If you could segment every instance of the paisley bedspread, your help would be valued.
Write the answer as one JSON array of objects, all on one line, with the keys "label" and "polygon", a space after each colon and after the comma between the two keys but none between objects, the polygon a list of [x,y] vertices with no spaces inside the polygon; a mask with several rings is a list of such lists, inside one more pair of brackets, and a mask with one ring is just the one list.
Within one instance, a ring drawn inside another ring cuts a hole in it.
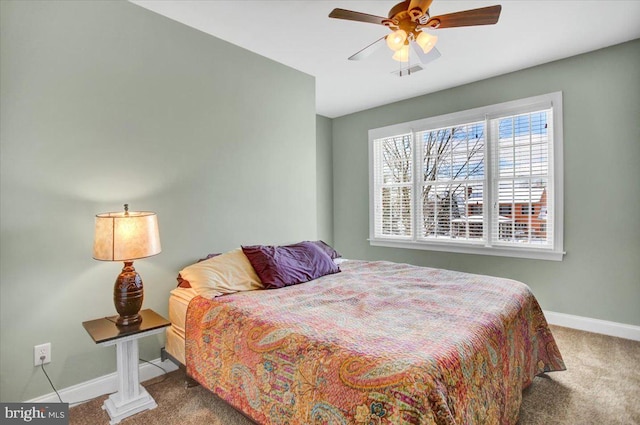
[{"label": "paisley bedspread", "polygon": [[212,300],[196,297],[189,304],[186,327],[186,353],[187,373],[220,397],[261,424],[516,424],[523,390],[537,374],[565,369],[564,363],[538,303],[525,284],[511,280],[387,262],[348,261],[341,265],[342,272],[302,284],[273,290],[259,290],[223,296]]}]

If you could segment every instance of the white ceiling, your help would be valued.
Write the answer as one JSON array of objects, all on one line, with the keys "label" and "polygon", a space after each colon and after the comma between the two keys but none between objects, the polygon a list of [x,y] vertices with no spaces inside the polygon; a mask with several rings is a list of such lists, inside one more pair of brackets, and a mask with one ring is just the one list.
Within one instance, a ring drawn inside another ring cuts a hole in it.
[{"label": "white ceiling", "polygon": [[635,39],[640,37],[640,1],[636,0],[515,0],[475,1],[434,0],[430,10],[432,16],[498,4],[503,4],[500,19],[497,25],[436,30],[439,40],[436,47],[443,56],[425,66],[423,71],[404,77],[393,75],[399,68],[399,63],[391,59],[391,51],[384,45],[365,61],[347,61],[348,57],[390,32],[385,26],[327,18],[333,8],[342,8],[385,17],[396,1],[339,1],[317,0],[313,1],[187,0],[131,0],[136,4],[315,77],[317,113],[332,118],[396,101],[453,87]]}]

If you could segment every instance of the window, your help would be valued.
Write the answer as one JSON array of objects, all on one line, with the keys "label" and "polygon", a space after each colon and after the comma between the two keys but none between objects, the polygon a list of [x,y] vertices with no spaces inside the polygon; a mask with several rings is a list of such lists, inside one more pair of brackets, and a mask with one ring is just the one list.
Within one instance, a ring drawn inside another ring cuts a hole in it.
[{"label": "window", "polygon": [[530,204],[526,203],[528,204],[523,204],[521,207],[521,214],[524,215],[534,215],[535,213],[535,205]]},{"label": "window", "polygon": [[499,209],[499,214],[502,216],[510,216],[512,213],[512,205],[510,204],[500,204]]},{"label": "window", "polygon": [[374,245],[557,260],[562,260],[562,93],[555,93],[376,129],[369,131],[370,157],[370,242]]}]

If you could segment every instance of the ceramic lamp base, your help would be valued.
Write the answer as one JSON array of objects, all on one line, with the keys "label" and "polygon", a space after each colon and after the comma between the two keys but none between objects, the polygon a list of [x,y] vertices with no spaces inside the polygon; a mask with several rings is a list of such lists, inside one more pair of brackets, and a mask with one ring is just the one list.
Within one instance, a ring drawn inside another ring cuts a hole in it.
[{"label": "ceramic lamp base", "polygon": [[116,322],[117,326],[122,327],[134,326],[140,323],[142,319],[138,313],[142,307],[143,299],[143,284],[139,274],[138,274],[133,266],[133,261],[125,261],[124,266],[115,283],[114,288],[114,301],[115,307],[119,315]]}]

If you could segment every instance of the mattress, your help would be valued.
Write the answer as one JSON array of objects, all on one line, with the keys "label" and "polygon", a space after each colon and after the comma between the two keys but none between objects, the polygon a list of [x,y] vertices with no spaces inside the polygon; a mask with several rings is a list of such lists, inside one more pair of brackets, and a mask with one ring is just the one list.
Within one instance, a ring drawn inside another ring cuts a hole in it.
[{"label": "mattress", "polygon": [[182,288],[178,287],[170,292],[169,305],[169,319],[171,324],[166,331],[166,343],[165,348],[167,352],[184,365],[186,364],[185,355],[185,327],[187,310],[189,303],[197,294],[195,290],[191,288]]}]

